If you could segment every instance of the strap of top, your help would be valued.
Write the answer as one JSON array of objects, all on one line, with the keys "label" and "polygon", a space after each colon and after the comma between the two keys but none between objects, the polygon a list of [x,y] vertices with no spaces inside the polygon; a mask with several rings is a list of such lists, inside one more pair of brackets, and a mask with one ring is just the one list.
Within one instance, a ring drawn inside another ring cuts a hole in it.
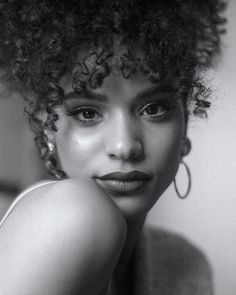
[{"label": "strap of top", "polygon": [[[23,197],[24,197],[29,193],[33,191],[38,188],[48,184],[58,182],[56,181],[41,181],[31,186],[22,192],[13,202],[0,222],[0,228],[8,217],[12,212]],[[108,284],[105,287],[100,294],[101,295],[110,295],[112,294],[111,285],[111,279]]]},{"label": "strap of top", "polygon": [[38,188],[48,184],[51,183],[57,182],[58,181],[49,180],[47,181],[41,181],[33,185],[32,185],[21,193],[13,202],[9,208],[0,222],[0,229],[1,227],[7,218],[11,213],[22,198],[26,196],[29,193]]}]

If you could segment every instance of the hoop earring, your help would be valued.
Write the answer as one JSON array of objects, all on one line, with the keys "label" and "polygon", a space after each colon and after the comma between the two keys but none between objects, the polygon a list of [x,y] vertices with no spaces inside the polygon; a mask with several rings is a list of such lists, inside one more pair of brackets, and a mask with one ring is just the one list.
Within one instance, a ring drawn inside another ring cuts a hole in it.
[{"label": "hoop earring", "polygon": [[57,161],[55,151],[55,145],[50,142],[48,142],[47,145],[47,150],[44,156],[46,167],[50,175],[54,176],[55,177],[60,180],[62,180],[64,177],[65,179],[66,174],[61,170],[57,167]]},{"label": "hoop earring", "polygon": [[182,160],[181,163],[185,167],[188,179],[188,183],[186,193],[182,195],[181,194],[179,191],[179,188],[178,190],[176,180],[174,177],[174,187],[177,195],[180,199],[184,199],[188,196],[191,189],[191,183],[192,185],[191,176],[190,170],[186,163]]}]

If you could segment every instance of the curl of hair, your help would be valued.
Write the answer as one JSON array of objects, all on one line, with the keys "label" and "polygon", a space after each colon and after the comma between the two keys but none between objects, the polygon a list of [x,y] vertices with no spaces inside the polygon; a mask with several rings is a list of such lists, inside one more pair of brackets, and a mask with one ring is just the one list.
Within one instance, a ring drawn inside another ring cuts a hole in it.
[{"label": "curl of hair", "polygon": [[[3,80],[9,84],[11,88],[20,89],[26,98],[28,104],[25,110],[29,118],[36,142],[41,150],[47,144],[43,131],[45,127],[55,131],[58,117],[54,107],[63,103],[64,92],[59,82],[63,76],[72,74],[72,86],[77,93],[83,91],[88,87],[95,88],[101,85],[104,78],[110,74],[112,63],[115,58],[125,79],[140,71],[154,83],[165,83],[171,77],[175,77],[179,81],[176,93],[184,102],[186,106],[186,119],[189,112],[201,116],[206,116],[206,111],[210,106],[208,99],[210,93],[200,74],[212,65],[215,56],[220,51],[221,35],[224,31],[225,19],[220,15],[226,6],[223,0],[132,0],[128,1],[116,0],[73,0],[69,1],[53,0],[0,0],[0,63]],[[40,119],[38,115],[41,111],[46,111],[48,115],[46,120]],[[77,55],[84,50],[88,53],[81,61]],[[137,53],[137,48],[141,50],[142,56]]]}]

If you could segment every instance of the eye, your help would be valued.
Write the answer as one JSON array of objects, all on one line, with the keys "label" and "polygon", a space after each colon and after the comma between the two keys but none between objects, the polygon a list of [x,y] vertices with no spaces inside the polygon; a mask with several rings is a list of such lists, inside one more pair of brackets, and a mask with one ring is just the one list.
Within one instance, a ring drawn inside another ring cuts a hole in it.
[{"label": "eye", "polygon": [[92,120],[96,119],[97,114],[94,110],[90,109],[87,108],[87,109],[80,110],[77,115],[77,117],[81,120]]},{"label": "eye", "polygon": [[163,103],[159,103],[155,102],[156,103],[150,103],[144,106],[141,110],[140,114],[145,117],[147,117],[153,119],[158,118],[167,114],[169,110],[168,106],[164,105]]},{"label": "eye", "polygon": [[77,120],[81,122],[81,123],[90,125],[100,123],[103,118],[102,114],[101,114],[96,110],[90,107],[82,107],[75,109],[68,112],[69,117],[70,116],[72,116]]}]

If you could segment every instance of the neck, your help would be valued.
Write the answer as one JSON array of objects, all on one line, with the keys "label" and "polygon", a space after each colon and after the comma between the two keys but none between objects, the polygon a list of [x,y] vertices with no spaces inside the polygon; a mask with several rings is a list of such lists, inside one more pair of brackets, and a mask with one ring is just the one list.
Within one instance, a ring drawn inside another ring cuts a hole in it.
[{"label": "neck", "polygon": [[121,254],[113,276],[115,288],[116,289],[118,294],[131,294],[132,276],[132,255],[134,251],[136,245],[141,233],[145,220],[146,216],[143,217],[138,220],[132,221],[131,222],[127,221],[127,237]]}]

